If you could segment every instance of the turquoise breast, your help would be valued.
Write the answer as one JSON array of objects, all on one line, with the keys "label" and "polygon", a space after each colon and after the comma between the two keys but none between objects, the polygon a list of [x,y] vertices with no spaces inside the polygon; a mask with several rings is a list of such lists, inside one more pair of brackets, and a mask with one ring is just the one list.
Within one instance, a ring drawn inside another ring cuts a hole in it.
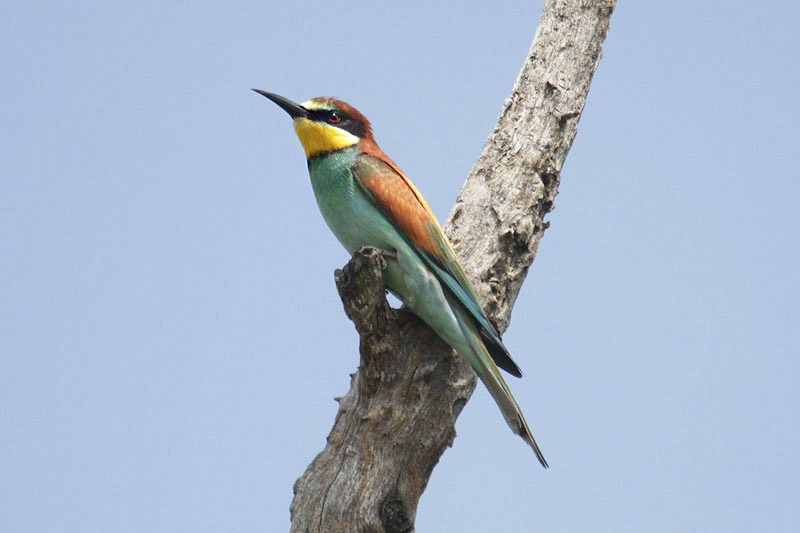
[{"label": "turquoise breast", "polygon": [[394,250],[405,244],[394,225],[388,221],[382,212],[373,205],[363,190],[356,182],[351,169],[358,156],[357,147],[351,147],[312,158],[309,163],[309,172],[314,193],[320,210],[328,226],[343,246],[351,253],[363,246],[367,245],[386,250]]}]

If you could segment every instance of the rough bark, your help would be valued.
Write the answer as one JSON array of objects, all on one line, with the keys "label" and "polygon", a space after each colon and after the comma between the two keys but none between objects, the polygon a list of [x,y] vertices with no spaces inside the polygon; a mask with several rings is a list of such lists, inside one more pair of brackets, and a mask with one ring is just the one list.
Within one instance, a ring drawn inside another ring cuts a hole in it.
[{"label": "rough bark", "polygon": [[[365,247],[334,277],[346,311],[360,335],[360,366],[351,379],[351,389],[342,399],[327,445],[295,483],[291,514],[293,532],[413,532],[417,503],[439,458],[455,437],[454,423],[477,383],[473,370],[426,326],[405,310],[394,310],[386,303],[380,252]],[[444,227],[487,312],[503,332],[507,327],[513,306],[547,224],[542,219],[552,209],[560,178],[560,171],[572,143],[616,1],[547,0],[531,49],[495,126],[467,180]]]}]

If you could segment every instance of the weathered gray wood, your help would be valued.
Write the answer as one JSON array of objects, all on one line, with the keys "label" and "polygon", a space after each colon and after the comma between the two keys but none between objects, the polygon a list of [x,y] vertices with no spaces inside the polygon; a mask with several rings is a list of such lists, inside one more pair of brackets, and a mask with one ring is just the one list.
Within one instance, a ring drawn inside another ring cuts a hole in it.
[{"label": "weathered gray wood", "polygon": [[[417,504],[436,463],[455,437],[454,422],[477,384],[473,370],[411,313],[391,309],[385,300],[382,277],[382,258],[376,250],[364,247],[335,277],[344,307],[360,335],[360,366],[351,381],[351,389],[343,398],[326,446],[295,484],[291,508],[292,532],[413,532]],[[614,0],[547,0],[532,46],[498,121],[461,192],[445,228],[490,317],[505,331],[510,313],[547,224],[542,219],[553,207],[563,163],[572,143],[615,4]]]}]

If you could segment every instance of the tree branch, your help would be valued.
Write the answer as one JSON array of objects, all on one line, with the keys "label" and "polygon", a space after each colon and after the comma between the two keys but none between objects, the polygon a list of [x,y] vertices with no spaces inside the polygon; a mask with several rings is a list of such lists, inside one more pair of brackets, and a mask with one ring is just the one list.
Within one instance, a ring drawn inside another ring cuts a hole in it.
[{"label": "tree branch", "polygon": [[[377,250],[363,247],[334,277],[347,314],[360,335],[360,363],[358,372],[352,375],[350,391],[343,397],[327,445],[295,484],[291,512],[293,532],[412,532],[419,498],[439,458],[455,437],[454,423],[476,386],[475,373],[428,327],[404,309],[394,310],[386,303],[383,279],[383,259]],[[542,219],[552,209],[560,178],[560,171],[573,140],[614,7],[615,0],[547,0],[532,46],[494,129],[460,193],[445,228],[488,313],[502,332],[507,328],[513,306],[547,224]]]}]

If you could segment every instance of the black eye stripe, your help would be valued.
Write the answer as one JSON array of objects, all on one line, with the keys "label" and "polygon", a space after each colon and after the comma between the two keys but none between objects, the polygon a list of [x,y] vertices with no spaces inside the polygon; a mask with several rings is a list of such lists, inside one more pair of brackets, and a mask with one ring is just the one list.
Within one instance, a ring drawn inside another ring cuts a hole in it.
[{"label": "black eye stripe", "polygon": [[334,110],[340,120],[337,122],[330,120],[332,110],[326,109],[318,109],[310,112],[310,118],[314,121],[323,122],[344,130],[360,138],[366,137],[366,126],[362,123],[343,112],[339,110]]},{"label": "black eye stripe", "polygon": [[[331,114],[332,110],[318,109],[320,110],[315,110],[311,112],[311,118],[315,121],[327,121],[330,114]],[[347,118],[345,114],[337,112],[342,121],[343,121]]]}]

